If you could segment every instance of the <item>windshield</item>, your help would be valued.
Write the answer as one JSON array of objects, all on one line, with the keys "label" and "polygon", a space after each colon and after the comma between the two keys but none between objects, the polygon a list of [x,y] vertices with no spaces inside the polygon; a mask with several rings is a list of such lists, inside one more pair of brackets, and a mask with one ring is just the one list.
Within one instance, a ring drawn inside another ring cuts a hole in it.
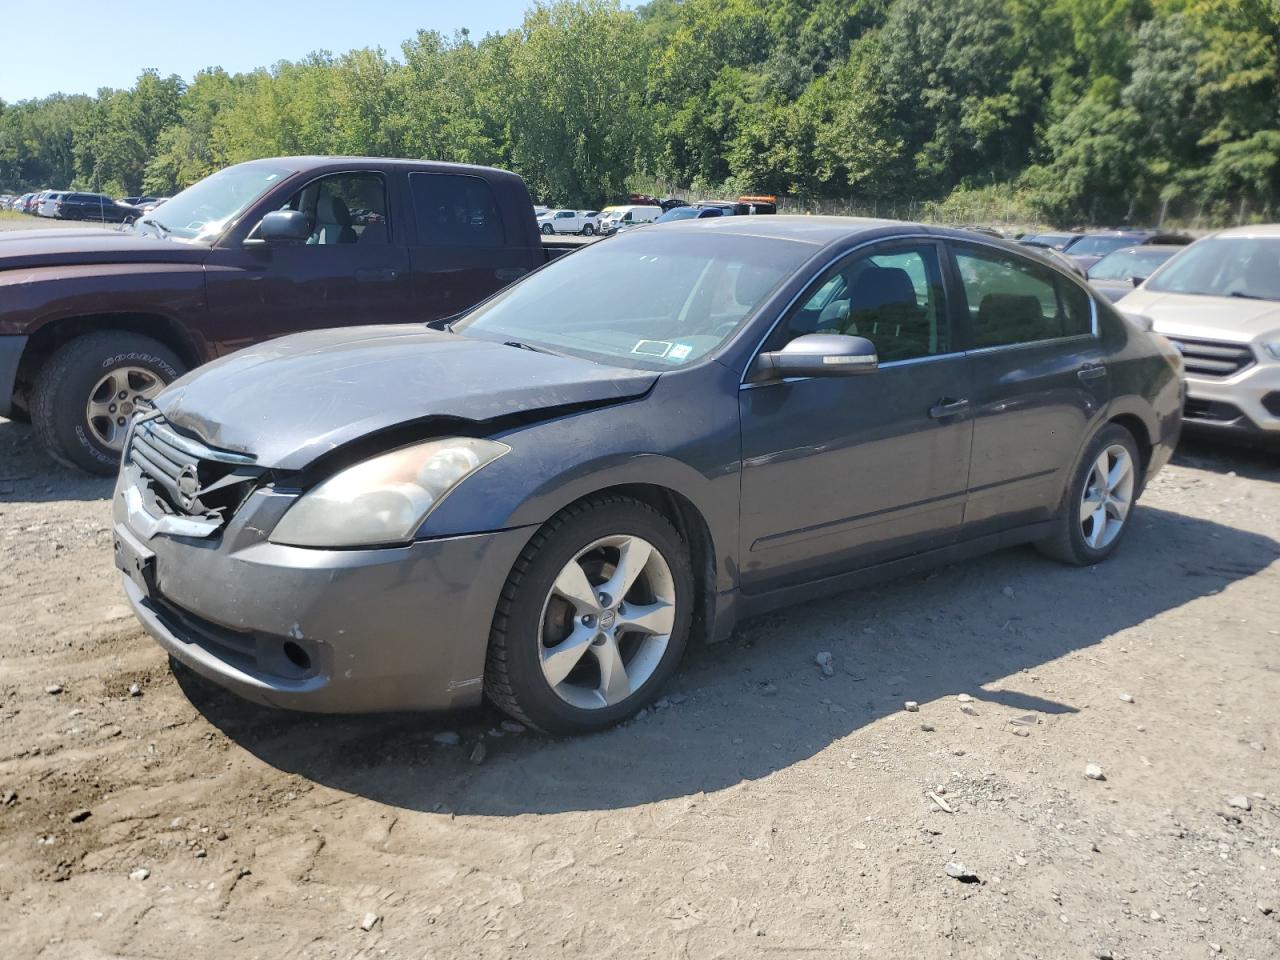
[{"label": "windshield", "polygon": [[1280,300],[1280,238],[1238,237],[1219,237],[1202,240],[1185,249],[1183,254],[1170,261],[1146,283],[1147,289],[1163,292],[1224,297],[1239,297]]},{"label": "windshield", "polygon": [[214,240],[226,226],[267,189],[295,171],[284,168],[252,164],[229,167],[198,182],[158,207],[140,222],[139,228],[147,228],[147,220],[159,224],[163,232],[179,239],[200,240]]},{"label": "windshield", "polygon": [[1089,279],[1112,280],[1128,280],[1135,277],[1149,277],[1155,269],[1169,259],[1178,250],[1147,250],[1121,249],[1108,254],[1090,268],[1088,272]]},{"label": "windshield", "polygon": [[1100,257],[1120,248],[1132,245],[1142,239],[1131,236],[1110,236],[1094,235],[1084,237],[1071,244],[1069,249],[1072,256],[1096,256]]},{"label": "windshield", "polygon": [[571,355],[624,367],[659,370],[684,366],[699,360],[736,332],[772,289],[814,253],[813,245],[793,241],[728,235],[684,235],[662,231],[635,231],[583,249],[558,260],[491,299],[454,324],[454,332],[488,339],[516,341]]}]

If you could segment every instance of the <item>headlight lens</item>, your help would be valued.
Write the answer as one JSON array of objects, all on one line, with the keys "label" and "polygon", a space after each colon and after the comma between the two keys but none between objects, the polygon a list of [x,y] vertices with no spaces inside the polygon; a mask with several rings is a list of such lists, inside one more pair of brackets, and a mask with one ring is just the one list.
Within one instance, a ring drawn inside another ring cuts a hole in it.
[{"label": "headlight lens", "polygon": [[1261,345],[1264,351],[1274,359],[1280,360],[1280,341],[1273,341],[1271,342],[1263,342]]},{"label": "headlight lens", "polygon": [[335,548],[409,542],[433,508],[467,476],[511,450],[507,445],[496,441],[472,438],[449,438],[407,447],[353,465],[308,491],[287,511],[268,539],[274,543],[294,546]]}]

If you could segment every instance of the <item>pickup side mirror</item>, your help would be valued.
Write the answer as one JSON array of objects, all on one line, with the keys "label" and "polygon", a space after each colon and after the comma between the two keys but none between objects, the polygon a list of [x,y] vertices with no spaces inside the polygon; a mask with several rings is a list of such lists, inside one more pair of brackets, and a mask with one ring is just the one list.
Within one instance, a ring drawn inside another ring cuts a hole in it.
[{"label": "pickup side mirror", "polygon": [[1125,311],[1121,311],[1122,315],[1130,321],[1141,330],[1145,332],[1154,332],[1154,322],[1151,317],[1142,314]]},{"label": "pickup side mirror", "polygon": [[289,210],[278,210],[265,214],[256,231],[258,239],[270,244],[305,244],[312,234],[312,226],[310,218],[301,211]]},{"label": "pickup side mirror", "polygon": [[761,353],[754,364],[751,377],[752,381],[796,377],[825,377],[859,375],[877,370],[878,360],[875,345],[867,338],[837,334],[807,334],[794,339],[781,350]]}]

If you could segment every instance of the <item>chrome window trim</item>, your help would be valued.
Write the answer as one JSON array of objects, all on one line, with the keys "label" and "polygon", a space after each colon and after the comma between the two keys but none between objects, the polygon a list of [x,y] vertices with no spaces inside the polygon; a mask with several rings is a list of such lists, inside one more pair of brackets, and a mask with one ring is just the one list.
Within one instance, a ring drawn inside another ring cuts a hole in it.
[{"label": "chrome window trim", "polygon": [[[926,239],[945,245],[951,243],[965,243],[1013,255],[1029,263],[1049,268],[1055,275],[1067,278],[1085,293],[1090,306],[1091,331],[1087,333],[932,355],[890,362],[878,365],[877,369],[913,364],[965,355],[979,355],[1046,344],[1059,343],[1080,339],[1098,339],[1100,335],[1098,309],[1094,293],[1087,283],[1056,267],[986,239],[958,238],[935,234],[911,233],[887,238],[880,237],[865,241],[835,255],[815,271],[811,279],[786,303],[753,350],[740,378],[739,390],[778,383],[792,383],[815,379],[831,379],[810,377],[794,377],[753,382],[747,382],[746,377],[765,343],[803,295],[810,290],[812,283],[837,262],[875,244]],[[950,256],[955,257],[955,250],[949,250]]]}]

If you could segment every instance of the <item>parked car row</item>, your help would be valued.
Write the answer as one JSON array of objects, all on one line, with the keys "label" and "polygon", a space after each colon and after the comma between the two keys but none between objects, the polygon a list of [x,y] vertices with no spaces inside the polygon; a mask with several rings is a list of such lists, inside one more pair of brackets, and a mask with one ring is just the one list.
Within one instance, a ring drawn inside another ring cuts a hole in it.
[{"label": "parked car row", "polygon": [[118,201],[105,194],[76,191],[45,190],[8,198],[7,203],[1,203],[5,199],[0,197],[0,206],[31,215],[55,219],[102,222],[107,223],[129,223],[145,215],[152,205],[161,202],[156,198],[126,198]]}]

